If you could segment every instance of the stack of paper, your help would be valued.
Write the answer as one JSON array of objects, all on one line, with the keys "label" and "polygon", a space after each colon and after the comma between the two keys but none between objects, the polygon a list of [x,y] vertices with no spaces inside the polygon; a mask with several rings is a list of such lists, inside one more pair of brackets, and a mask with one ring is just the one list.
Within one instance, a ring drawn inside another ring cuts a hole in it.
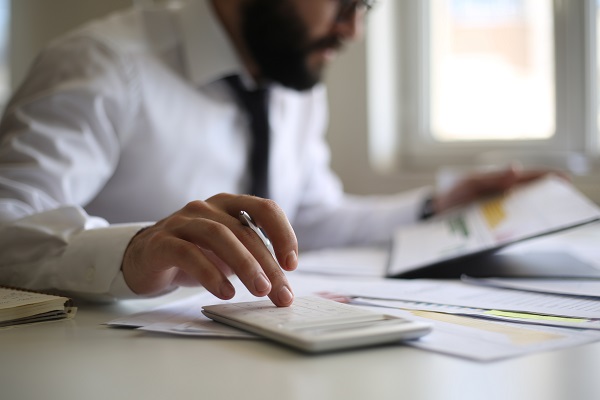
[{"label": "stack of paper", "polygon": [[[510,290],[473,286],[465,283],[449,281],[395,280],[358,278],[345,278],[303,274],[288,274],[296,295],[318,294],[329,297],[346,298],[361,307],[388,307],[385,312],[434,324],[432,333],[420,340],[406,343],[411,346],[480,361],[490,361],[538,352],[558,349],[600,340],[600,330],[572,329],[551,325],[542,320],[538,323],[517,323],[502,321],[501,314],[477,315],[493,309],[486,308],[492,301],[494,305],[505,305],[492,310],[499,311],[540,312],[546,310],[540,295],[531,293],[522,294]],[[214,322],[204,317],[199,310],[204,305],[220,303],[209,293],[203,293],[150,312],[110,321],[109,326],[133,326],[143,330],[169,334],[206,337],[250,337],[249,335]],[[600,302],[583,299],[578,308],[584,310],[589,317],[600,315]],[[552,296],[553,301],[562,314],[574,315],[568,309],[574,304],[571,300]],[[238,281],[234,281],[238,294],[232,301],[248,301],[253,299]],[[525,310],[514,305],[524,300],[529,304]],[[435,302],[428,300],[430,295],[435,295]],[[468,297],[474,296],[472,303]]]}]

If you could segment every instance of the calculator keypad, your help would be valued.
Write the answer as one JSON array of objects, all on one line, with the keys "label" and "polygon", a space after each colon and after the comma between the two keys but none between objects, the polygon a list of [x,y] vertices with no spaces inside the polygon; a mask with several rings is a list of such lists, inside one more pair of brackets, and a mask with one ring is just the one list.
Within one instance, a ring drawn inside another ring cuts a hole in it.
[{"label": "calculator keypad", "polygon": [[301,297],[296,299],[291,307],[276,307],[269,301],[264,301],[226,304],[215,306],[214,311],[238,321],[259,325],[268,325],[286,329],[297,329],[327,323],[355,322],[372,320],[378,315],[371,312],[365,311],[352,306],[314,297]]}]

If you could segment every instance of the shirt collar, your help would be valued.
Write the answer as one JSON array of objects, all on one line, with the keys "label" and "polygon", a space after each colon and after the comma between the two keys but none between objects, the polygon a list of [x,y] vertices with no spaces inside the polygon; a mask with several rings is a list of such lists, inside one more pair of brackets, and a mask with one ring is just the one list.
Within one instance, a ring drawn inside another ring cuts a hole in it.
[{"label": "shirt collar", "polygon": [[210,0],[191,0],[178,9],[176,17],[178,19],[181,31],[184,54],[184,61],[188,78],[197,86],[205,85],[223,78],[229,75],[237,74],[241,75],[244,81],[248,84],[248,73],[242,65],[232,43],[214,11]]}]

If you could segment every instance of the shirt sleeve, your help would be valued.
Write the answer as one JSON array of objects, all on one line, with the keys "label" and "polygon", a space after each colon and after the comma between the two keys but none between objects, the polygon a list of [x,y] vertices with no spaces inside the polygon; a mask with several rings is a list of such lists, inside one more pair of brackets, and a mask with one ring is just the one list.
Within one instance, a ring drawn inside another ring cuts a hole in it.
[{"label": "shirt sleeve", "polygon": [[326,93],[324,88],[318,88],[315,93],[313,116],[315,123],[309,134],[311,143],[304,165],[305,175],[303,198],[292,222],[302,250],[342,246],[383,244],[389,242],[395,229],[399,226],[417,222],[421,215],[424,202],[432,193],[432,187],[423,187],[394,195],[382,196],[357,196],[344,193],[342,183],[330,167],[330,151],[325,139],[327,120],[327,112]]},{"label": "shirt sleeve", "polygon": [[135,112],[135,75],[127,68],[122,56],[100,41],[85,35],[75,35],[52,45],[37,58],[28,76],[7,107],[0,128],[0,283],[39,290],[50,290],[101,300],[134,296],[124,283],[120,271],[123,253],[130,240],[144,224],[113,226],[103,219],[86,214],[83,207],[94,197],[113,173],[118,163],[121,148],[127,137],[129,119]]}]

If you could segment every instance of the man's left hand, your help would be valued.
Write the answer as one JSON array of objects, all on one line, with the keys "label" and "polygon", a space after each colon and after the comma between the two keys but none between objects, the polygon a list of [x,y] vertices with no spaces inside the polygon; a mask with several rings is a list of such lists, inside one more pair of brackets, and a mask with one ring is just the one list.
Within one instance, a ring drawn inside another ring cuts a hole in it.
[{"label": "man's left hand", "polygon": [[544,176],[550,173],[554,173],[568,180],[568,178],[565,173],[547,170],[522,170],[516,167],[511,167],[506,170],[486,173],[477,173],[469,176],[460,181],[447,192],[438,194],[433,197],[433,210],[435,214],[440,213],[455,207],[464,205],[486,196],[502,193],[512,188],[518,184],[529,182]]}]

